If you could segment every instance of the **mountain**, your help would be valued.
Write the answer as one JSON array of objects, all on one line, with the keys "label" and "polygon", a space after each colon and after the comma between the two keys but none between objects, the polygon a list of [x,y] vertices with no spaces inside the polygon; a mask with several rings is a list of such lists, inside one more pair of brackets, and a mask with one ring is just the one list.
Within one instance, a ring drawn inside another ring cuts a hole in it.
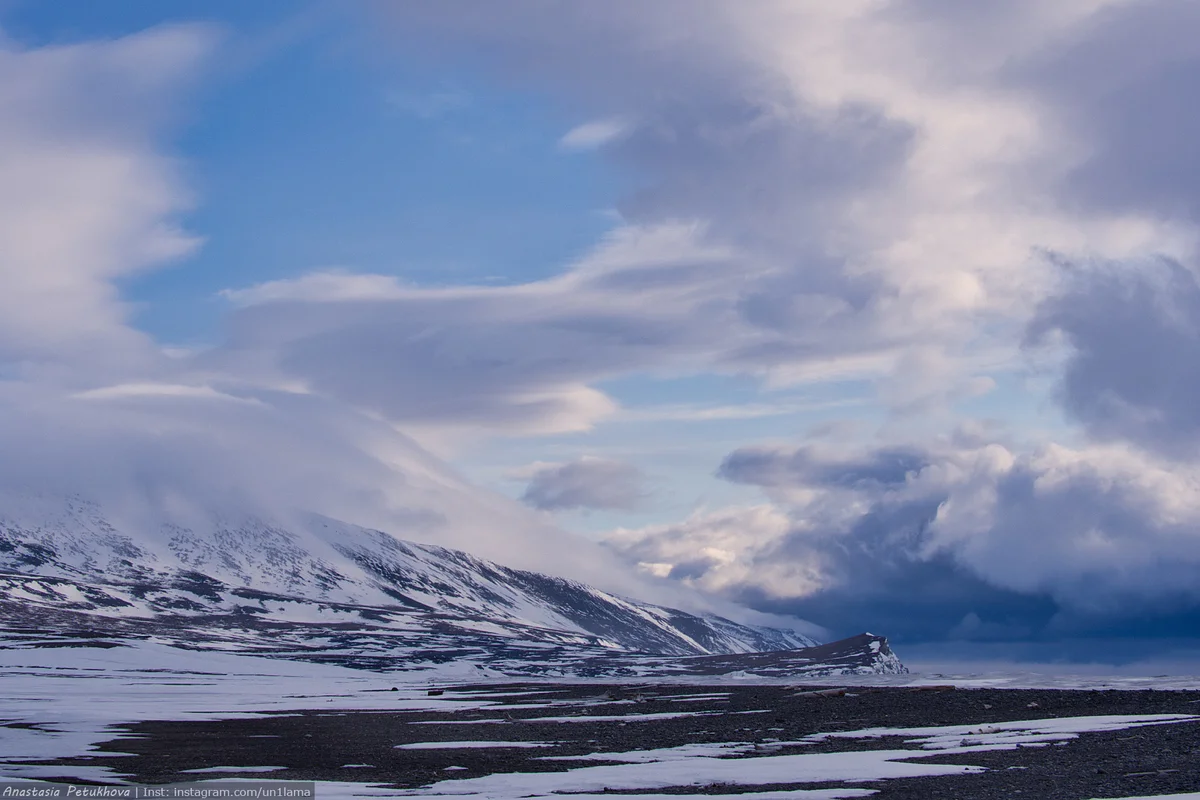
[{"label": "mountain", "polygon": [[[624,598],[574,581],[506,567],[455,550],[403,541],[387,534],[312,515],[287,528],[252,518],[117,525],[97,505],[83,500],[28,495],[0,506],[0,645],[51,646],[87,642],[102,645],[152,637],[184,648],[225,650],[392,670],[457,660],[503,674],[545,675],[673,674],[695,668],[701,674],[747,669],[736,661],[702,661],[714,657],[747,656],[752,671],[766,652],[802,653],[818,643],[792,631],[743,625],[711,614],[694,614]],[[903,669],[884,643],[873,651],[866,643],[853,644],[838,660],[795,656],[795,670],[887,672]]]}]

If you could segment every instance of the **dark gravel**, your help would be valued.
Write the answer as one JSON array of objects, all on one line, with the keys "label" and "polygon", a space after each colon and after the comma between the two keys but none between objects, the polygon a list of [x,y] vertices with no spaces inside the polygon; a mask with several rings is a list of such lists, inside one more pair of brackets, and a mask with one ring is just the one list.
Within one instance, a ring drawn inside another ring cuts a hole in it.
[{"label": "dark gravel", "polygon": [[[1098,715],[1200,714],[1200,692],[1168,691],[969,690],[921,691],[899,688],[852,688],[846,696],[828,697],[798,694],[804,686],[535,685],[448,687],[444,699],[469,699],[471,691],[540,692],[505,700],[507,706],[444,712],[365,711],[273,714],[253,719],[136,723],[124,727],[124,734],[98,748],[113,755],[51,762],[66,765],[105,765],[145,783],[177,782],[200,777],[183,771],[216,766],[284,766],[279,772],[236,776],[299,780],[352,780],[409,787],[500,772],[560,771],[599,763],[537,760],[542,756],[615,752],[676,746],[694,742],[756,742],[769,751],[773,740],[795,740],[810,734],[873,727],[913,727]],[[1186,722],[1103,733],[1086,733],[1062,746],[1026,747],[1017,750],[923,757],[924,762],[978,765],[989,770],[978,775],[894,780],[869,785],[881,799],[959,800],[1028,797],[1043,800],[1075,800],[1200,791],[1200,724]],[[538,723],[538,717],[584,714],[639,714],[707,710],[718,714],[643,722]],[[530,749],[400,750],[395,744],[463,740],[555,742],[553,747]],[[915,748],[900,738],[838,741],[778,749],[769,754]],[[774,786],[692,786],[658,792],[722,794],[842,784],[786,784]],[[409,724],[499,718],[505,723],[451,724]],[[728,696],[689,702],[679,696],[719,693]],[[396,693],[379,693],[379,707],[385,710]],[[548,702],[563,704],[549,708],[530,705]]]}]

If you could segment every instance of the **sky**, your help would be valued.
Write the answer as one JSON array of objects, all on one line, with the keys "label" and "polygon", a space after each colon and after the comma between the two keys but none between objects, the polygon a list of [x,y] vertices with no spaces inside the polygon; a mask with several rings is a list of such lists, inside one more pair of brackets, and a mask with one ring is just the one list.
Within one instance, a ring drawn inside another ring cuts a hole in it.
[{"label": "sky", "polygon": [[0,482],[94,494],[127,506],[229,505],[270,512],[302,508],[609,586],[690,592],[821,625],[832,635],[877,631],[900,645],[1076,657],[1179,647],[1200,637],[1200,101],[1200,4],[1163,0],[759,0],[505,0],[306,2],[3,1],[0,15]]}]

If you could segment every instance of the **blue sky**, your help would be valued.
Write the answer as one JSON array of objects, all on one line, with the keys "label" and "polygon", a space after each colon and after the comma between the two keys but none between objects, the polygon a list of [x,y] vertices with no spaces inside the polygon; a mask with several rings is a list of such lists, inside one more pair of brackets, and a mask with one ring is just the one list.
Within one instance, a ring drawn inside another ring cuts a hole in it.
[{"label": "blue sky", "polygon": [[[204,347],[219,343],[228,302],[220,292],[326,269],[379,274],[422,285],[518,284],[551,277],[582,256],[619,223],[616,204],[636,186],[636,176],[602,160],[595,152],[565,149],[559,140],[581,120],[539,92],[498,85],[468,64],[435,67],[382,44],[363,24],[357,8],[329,3],[128,3],[105,9],[84,2],[55,8],[33,3],[13,3],[4,20],[9,35],[27,45],[50,45],[130,35],[160,25],[202,21],[216,26],[219,40],[206,73],[189,88],[166,148],[180,160],[196,205],[183,216],[186,229],[204,239],[201,248],[162,269],[129,277],[119,287],[132,308],[131,323],[167,346]],[[573,458],[581,452],[642,461],[661,483],[655,501],[632,510],[585,509],[562,517],[572,529],[600,533],[615,525],[669,520],[705,504],[752,496],[754,492],[710,479],[723,454],[738,442],[803,434],[810,425],[863,413],[865,387],[861,383],[765,398],[759,381],[748,376],[700,374],[666,378],[623,376],[599,384],[625,407],[778,405],[802,410],[694,425],[658,418],[615,423],[601,438],[587,432],[521,441],[484,442],[459,454],[462,469],[489,486],[516,496],[522,486],[510,477],[515,459]]]},{"label": "blue sky", "polygon": [[[1188,98],[1200,79],[1200,46],[1186,36],[1198,12],[1163,0],[1076,0],[958,5],[938,0],[740,3],[729,0],[594,3],[482,2],[9,2],[1,4],[0,101],[0,400],[13,426],[7,451],[57,452],[111,435],[141,442],[103,477],[136,487],[171,430],[178,464],[226,463],[247,497],[269,509],[302,506],[372,525],[401,525],[414,514],[395,498],[414,470],[454,470],[506,509],[506,525],[540,527],[648,585],[682,587],[848,632],[885,626],[897,641],[1001,644],[1108,638],[1149,631],[1164,643],[1200,633],[1200,468],[1195,395],[1200,336],[1200,193],[1181,176],[1200,164],[1200,115]],[[592,555],[552,559],[487,517],[431,537],[520,564],[571,573]],[[244,473],[271,441],[272,476]]]},{"label": "blue sky", "polygon": [[274,2],[120,2],[105,6],[83,2],[50,4],[10,3],[3,19],[8,35],[25,44],[56,44],[127,35],[158,25],[199,21],[218,25],[220,40],[208,69],[190,90],[169,138],[169,151],[181,159],[197,205],[185,218],[188,229],[205,238],[205,246],[169,268],[125,281],[124,296],[140,306],[133,322],[160,339],[186,345],[211,343],[220,337],[221,291],[329,267],[384,274],[423,284],[524,281],[544,277],[583,252],[614,223],[605,211],[614,205],[622,180],[586,154],[560,152],[556,144],[571,122],[561,111],[532,93],[496,90],[471,71],[434,70],[381,49],[349,4]]}]

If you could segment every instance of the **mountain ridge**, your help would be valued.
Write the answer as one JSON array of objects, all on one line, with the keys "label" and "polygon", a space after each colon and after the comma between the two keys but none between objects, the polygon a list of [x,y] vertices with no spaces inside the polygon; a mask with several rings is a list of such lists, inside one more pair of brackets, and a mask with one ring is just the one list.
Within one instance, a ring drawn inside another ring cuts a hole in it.
[{"label": "mountain ridge", "polygon": [[[387,533],[309,514],[301,526],[287,528],[248,516],[237,520],[210,519],[204,526],[163,520],[156,529],[132,529],[109,521],[99,505],[74,497],[48,514],[16,513],[0,505],[0,608],[7,623],[0,625],[0,645],[41,646],[85,641],[118,642],[124,639],[156,639],[189,649],[220,649],[389,670],[460,660],[484,670],[513,675],[675,674],[680,668],[708,675],[714,664],[738,672],[736,657],[771,652],[802,653],[819,643],[795,631],[746,625],[713,614],[693,613],[631,599],[572,580],[504,566],[455,549],[405,541]],[[883,640],[880,646],[856,641],[825,667],[873,672],[903,669]],[[772,661],[766,672],[780,672],[779,664],[792,663],[803,673],[823,669],[821,660],[802,656]],[[693,658],[733,657],[736,661],[700,662]]]},{"label": "mountain ridge", "polygon": [[228,613],[247,605],[247,592],[261,598],[275,594],[283,602],[421,612],[578,635],[604,646],[672,655],[749,652],[813,645],[815,640],[792,631],[743,625],[711,614],[696,614],[626,598],[576,581],[500,565],[454,549],[405,541],[393,535],[316,515],[303,515],[304,528],[287,528],[248,516],[235,521],[214,519],[207,528],[163,521],[155,531],[131,531],[110,522],[97,504],[73,497],[51,513],[21,518],[0,506],[0,571],[77,581],[94,595],[108,592],[103,608],[124,608],[127,615]]}]

